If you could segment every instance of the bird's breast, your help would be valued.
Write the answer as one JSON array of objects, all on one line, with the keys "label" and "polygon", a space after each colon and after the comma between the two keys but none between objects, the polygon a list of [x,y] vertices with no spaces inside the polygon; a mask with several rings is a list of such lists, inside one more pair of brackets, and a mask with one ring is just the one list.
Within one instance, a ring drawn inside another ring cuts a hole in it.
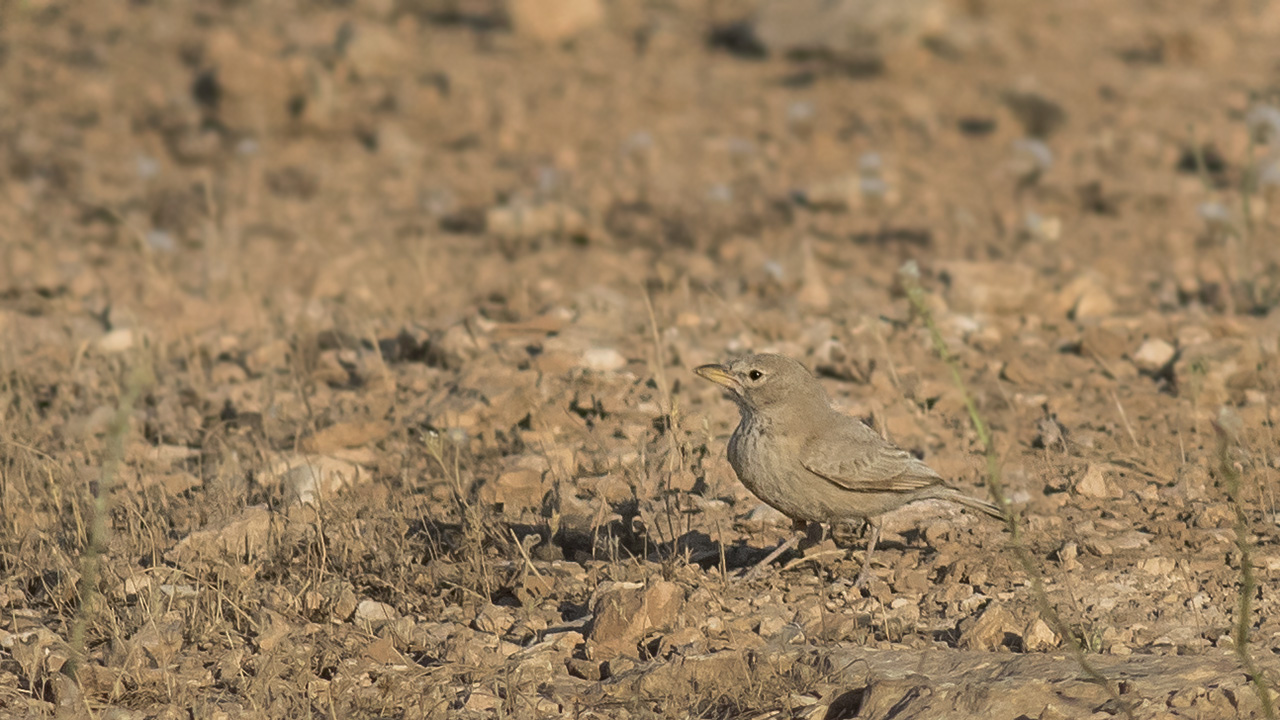
[{"label": "bird's breast", "polygon": [[819,513],[805,499],[805,484],[802,478],[797,477],[798,461],[765,423],[744,421],[739,426],[730,440],[728,448],[728,458],[742,484],[761,500],[793,519],[816,520]]}]

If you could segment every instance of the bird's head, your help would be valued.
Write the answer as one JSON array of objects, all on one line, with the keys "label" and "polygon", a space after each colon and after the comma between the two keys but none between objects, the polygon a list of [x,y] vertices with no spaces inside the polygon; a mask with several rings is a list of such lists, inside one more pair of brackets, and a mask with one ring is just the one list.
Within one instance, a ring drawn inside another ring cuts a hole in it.
[{"label": "bird's head", "polygon": [[694,369],[698,375],[725,388],[740,408],[765,413],[775,413],[784,410],[808,412],[818,408],[829,408],[825,391],[804,365],[786,356],[775,354],[757,354],[739,357],[723,365],[717,364],[704,365]]}]

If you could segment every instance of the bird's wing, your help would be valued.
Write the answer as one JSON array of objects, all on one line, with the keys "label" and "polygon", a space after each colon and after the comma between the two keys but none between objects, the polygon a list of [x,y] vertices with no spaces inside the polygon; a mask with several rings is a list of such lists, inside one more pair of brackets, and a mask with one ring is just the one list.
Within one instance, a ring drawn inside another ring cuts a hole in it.
[{"label": "bird's wing", "polygon": [[809,441],[802,452],[801,462],[806,469],[842,488],[856,492],[909,492],[942,483],[942,478],[929,467],[909,453],[893,445],[857,420],[848,417],[849,422],[834,423]]}]

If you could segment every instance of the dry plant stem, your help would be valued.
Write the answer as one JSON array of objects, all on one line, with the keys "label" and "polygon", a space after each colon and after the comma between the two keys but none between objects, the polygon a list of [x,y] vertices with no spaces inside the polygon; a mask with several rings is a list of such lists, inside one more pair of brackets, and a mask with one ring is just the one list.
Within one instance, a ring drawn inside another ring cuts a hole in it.
[{"label": "dry plant stem", "polygon": [[110,495],[124,454],[124,441],[129,429],[129,422],[134,406],[145,387],[150,384],[150,372],[142,368],[135,368],[130,374],[118,406],[107,427],[106,439],[107,443],[101,473],[93,500],[87,543],[81,562],[80,596],[78,609],[71,629],[70,644],[69,676],[76,677],[81,663],[87,654],[86,629],[96,596],[101,560],[107,549]]},{"label": "dry plant stem", "polygon": [[666,560],[673,560],[679,551],[679,539],[681,534],[676,527],[675,517],[676,513],[671,504],[671,481],[673,474],[685,472],[684,455],[679,446],[680,426],[679,410],[672,397],[665,372],[665,357],[655,311],[650,294],[642,284],[641,290],[648,316],[654,350],[653,371],[662,399],[661,410],[667,417],[666,430],[671,445],[664,479],[665,491],[663,495],[667,532],[671,542],[671,556]]},{"label": "dry plant stem", "polygon": [[1252,619],[1252,599],[1257,587],[1252,558],[1252,545],[1249,541],[1250,530],[1241,499],[1241,480],[1240,471],[1230,459],[1231,436],[1227,430],[1215,422],[1214,427],[1218,437],[1218,452],[1219,470],[1234,513],[1234,527],[1237,548],[1240,555],[1240,582],[1238,596],[1237,616],[1233,633],[1234,652],[1248,675],[1261,704],[1264,716],[1271,720],[1277,718],[1268,684],[1249,652],[1250,630]]},{"label": "dry plant stem", "polygon": [[1090,662],[1079,642],[1048,599],[1042,578],[1023,539],[1020,519],[1005,495],[1002,485],[1000,463],[989,428],[977,408],[974,398],[963,379],[957,359],[950,351],[927,305],[925,293],[918,280],[918,270],[912,262],[899,271],[902,285],[914,310],[928,328],[935,349],[949,369],[954,383],[963,396],[965,406],[987,460],[987,487],[993,501],[1002,511],[1010,537],[1010,544],[1020,564],[1030,580],[1034,597],[1041,615],[1048,620],[1063,641],[1076,662],[1088,678],[1102,687],[1130,720],[1134,717],[1129,703],[1121,698],[1115,685]]}]

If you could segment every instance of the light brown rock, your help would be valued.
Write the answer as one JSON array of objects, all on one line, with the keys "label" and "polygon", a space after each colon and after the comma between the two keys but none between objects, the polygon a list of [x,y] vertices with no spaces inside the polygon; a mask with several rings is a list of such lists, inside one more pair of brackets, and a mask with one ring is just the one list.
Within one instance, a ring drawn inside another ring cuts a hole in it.
[{"label": "light brown rock", "polygon": [[776,0],[764,0],[753,22],[754,32],[763,45],[771,52],[784,54],[801,52],[822,53],[844,59],[870,60],[887,50],[914,43],[943,30],[948,17],[946,3],[935,0]]},{"label": "light brown rock", "polygon": [[392,605],[365,598],[359,602],[355,611],[355,620],[376,625],[395,620],[400,616]]},{"label": "light brown rock", "polygon": [[369,421],[339,422],[302,439],[301,448],[307,452],[323,454],[332,452],[338,449],[356,447],[381,440],[389,434],[393,428],[391,424],[383,420],[373,420]]},{"label": "light brown rock", "polygon": [[938,269],[948,281],[947,301],[954,311],[964,313],[980,312],[1001,313],[1019,312],[1025,310],[1039,287],[1040,281],[1033,269],[1023,264],[1008,262],[950,261],[939,264]]},{"label": "light brown rock", "polygon": [[502,473],[491,482],[485,484],[480,488],[479,497],[483,502],[490,504],[501,504],[507,509],[531,508],[540,505],[545,492],[543,485],[543,472],[526,468],[517,468]]},{"label": "light brown rock", "polygon": [[963,649],[992,651],[1005,646],[1016,645],[1022,626],[1016,619],[1003,605],[992,603],[982,613],[972,625],[961,633],[959,644]]},{"label": "light brown rock", "polygon": [[298,504],[313,504],[319,499],[330,497],[343,490],[363,483],[371,479],[369,471],[354,463],[324,455],[292,455],[278,461],[259,477],[259,482],[265,486],[282,485],[291,501]]},{"label": "light brown rock", "polygon": [[1079,495],[1092,498],[1109,498],[1122,496],[1122,492],[1108,479],[1104,465],[1094,463],[1087,466],[1086,470],[1073,484],[1074,491]]},{"label": "light brown rock", "polygon": [[546,44],[562,42],[601,24],[606,13],[600,0],[507,0],[507,11],[513,30],[518,34]]},{"label": "light brown rock", "polygon": [[1107,317],[1115,313],[1116,305],[1102,279],[1093,273],[1085,273],[1075,278],[1057,293],[1050,305],[1053,315],[1061,317],[1065,316],[1078,321],[1083,320]]},{"label": "light brown rock", "polygon": [[1036,617],[1027,625],[1022,634],[1024,650],[1033,652],[1046,650],[1056,647],[1061,640],[1044,619]]},{"label": "light brown rock", "polygon": [[265,505],[255,505],[247,508],[237,515],[191,533],[181,540],[166,554],[167,558],[180,565],[193,560],[210,560],[223,557],[255,556],[266,550],[271,537],[272,515]]},{"label": "light brown rock", "polygon": [[635,583],[612,583],[601,586],[592,604],[594,616],[588,638],[587,648],[591,659],[608,660],[623,654],[635,656],[637,645],[649,632],[675,626],[684,603],[684,591],[674,583],[659,580],[649,584]]},{"label": "light brown rock", "polygon": [[388,26],[375,23],[361,23],[351,27],[351,35],[345,46],[345,55],[354,70],[363,78],[390,77],[405,70],[406,63],[409,57],[409,52],[404,42]]},{"label": "light brown rock", "polygon": [[217,29],[210,33],[204,51],[219,92],[219,98],[216,108],[217,117],[225,125],[238,131],[263,132],[280,129],[292,121],[291,101],[306,90],[304,66],[286,61],[283,56],[263,49],[259,43],[246,39],[230,29]]},{"label": "light brown rock", "polygon": [[1170,343],[1158,338],[1150,338],[1145,340],[1132,357],[1132,361],[1139,371],[1152,375],[1157,375],[1164,372],[1172,363],[1176,354],[1176,350]]}]

